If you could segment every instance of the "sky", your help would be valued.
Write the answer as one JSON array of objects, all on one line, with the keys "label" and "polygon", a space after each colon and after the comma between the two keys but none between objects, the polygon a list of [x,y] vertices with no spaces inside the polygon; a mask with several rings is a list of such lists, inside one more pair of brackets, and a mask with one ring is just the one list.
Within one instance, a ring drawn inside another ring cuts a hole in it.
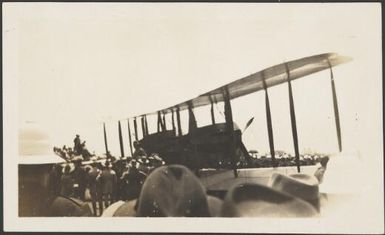
[{"label": "sky", "polygon": [[[343,149],[350,151],[362,151],[382,142],[382,136],[378,129],[382,130],[381,87],[381,50],[380,9],[377,4],[237,4],[186,4],[161,4],[131,3],[115,4],[63,3],[47,4],[31,3],[6,5],[4,13],[4,43],[7,47],[5,53],[13,54],[14,79],[17,79],[17,102],[18,122],[21,127],[30,121],[41,126],[50,134],[53,146],[72,146],[75,134],[79,134],[82,140],[86,140],[88,149],[97,153],[104,153],[103,123],[106,123],[109,147],[113,155],[120,155],[118,137],[118,119],[122,122],[125,150],[128,154],[127,118],[173,105],[275,64],[321,53],[333,52],[354,58],[351,62],[335,67],[334,71],[341,121]],[[338,152],[333,110],[329,70],[293,81],[294,100],[296,112],[300,151]],[[234,120],[242,129],[250,118],[254,116],[254,121],[242,136],[247,148],[265,152],[269,150],[263,91],[232,100]],[[294,152],[291,131],[287,84],[269,89],[275,144],[275,149]],[[209,106],[195,110],[199,127],[210,123]],[[223,120],[223,105],[219,103],[215,115]],[[156,119],[149,118],[151,132],[156,130]],[[187,132],[187,114],[182,113],[183,125]]]}]

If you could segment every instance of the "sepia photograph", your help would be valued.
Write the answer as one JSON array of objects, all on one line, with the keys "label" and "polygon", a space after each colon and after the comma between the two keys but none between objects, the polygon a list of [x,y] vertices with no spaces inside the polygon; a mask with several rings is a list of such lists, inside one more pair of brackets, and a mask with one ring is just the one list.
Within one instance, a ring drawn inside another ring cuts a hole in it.
[{"label": "sepia photograph", "polygon": [[150,232],[253,233],[384,233],[383,119],[381,3],[218,3],[44,2],[8,2],[2,4],[3,72],[3,202],[5,231],[72,232]]}]

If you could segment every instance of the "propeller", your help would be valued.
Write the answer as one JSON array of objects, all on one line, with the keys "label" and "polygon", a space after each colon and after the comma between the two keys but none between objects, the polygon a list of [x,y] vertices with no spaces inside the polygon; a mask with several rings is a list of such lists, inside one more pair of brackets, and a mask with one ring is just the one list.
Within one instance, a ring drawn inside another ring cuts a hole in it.
[{"label": "propeller", "polygon": [[252,123],[254,119],[254,117],[252,117],[247,123],[245,126],[245,127],[242,132],[242,135]]}]

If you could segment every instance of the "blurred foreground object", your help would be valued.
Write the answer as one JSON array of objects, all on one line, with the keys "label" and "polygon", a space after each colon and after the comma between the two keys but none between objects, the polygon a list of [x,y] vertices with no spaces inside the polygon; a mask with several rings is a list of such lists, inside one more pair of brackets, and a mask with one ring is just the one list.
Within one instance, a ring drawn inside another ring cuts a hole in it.
[{"label": "blurred foreground object", "polygon": [[19,130],[19,156],[18,160],[19,188],[19,216],[23,217],[46,216],[87,216],[92,214],[87,204],[70,198],[55,195],[49,190],[50,180],[50,172],[54,165],[64,163],[65,160],[54,154],[52,146],[48,135],[40,128],[32,125]]}]

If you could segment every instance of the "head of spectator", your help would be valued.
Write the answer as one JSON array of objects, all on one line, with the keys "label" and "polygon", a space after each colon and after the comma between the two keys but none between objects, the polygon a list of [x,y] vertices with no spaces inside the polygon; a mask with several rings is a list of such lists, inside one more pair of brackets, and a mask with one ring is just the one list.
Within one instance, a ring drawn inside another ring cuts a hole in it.
[{"label": "head of spectator", "polygon": [[179,165],[169,165],[160,167],[154,170],[147,178],[142,188],[137,204],[137,216],[152,217],[211,217],[208,197],[206,194],[205,189],[198,179],[190,170],[183,166]]},{"label": "head of spectator", "polygon": [[81,168],[82,162],[82,158],[80,157],[75,157],[73,160],[74,165],[75,169]]},{"label": "head of spectator", "polygon": [[140,142],[138,141],[134,141],[133,144],[134,148],[137,149],[141,147]]},{"label": "head of spectator", "polygon": [[106,160],[103,165],[103,166],[104,169],[108,169],[109,168],[111,163],[109,162],[111,161]]},{"label": "head of spectator", "polygon": [[64,168],[64,172],[65,174],[69,174],[71,170],[71,169],[70,165],[67,164]]},{"label": "head of spectator", "polygon": [[84,168],[86,173],[89,173],[92,169],[93,168],[89,165],[86,165]]},{"label": "head of spectator", "polygon": [[291,195],[297,198],[299,198],[309,203],[319,212],[320,210],[320,202],[319,183],[316,177],[312,175],[304,174],[299,174],[301,173],[296,174],[286,175],[278,173],[274,173],[270,179],[269,186],[278,191],[286,193]]},{"label": "head of spectator", "polygon": [[52,169],[55,173],[59,175],[60,173],[61,175],[62,169],[62,168],[60,164],[54,164]]},{"label": "head of spectator", "polygon": [[236,184],[230,188],[225,197],[221,210],[221,215],[224,217],[312,217],[318,214],[314,207],[305,201],[288,194],[263,185],[257,184],[248,183],[244,184]]}]

